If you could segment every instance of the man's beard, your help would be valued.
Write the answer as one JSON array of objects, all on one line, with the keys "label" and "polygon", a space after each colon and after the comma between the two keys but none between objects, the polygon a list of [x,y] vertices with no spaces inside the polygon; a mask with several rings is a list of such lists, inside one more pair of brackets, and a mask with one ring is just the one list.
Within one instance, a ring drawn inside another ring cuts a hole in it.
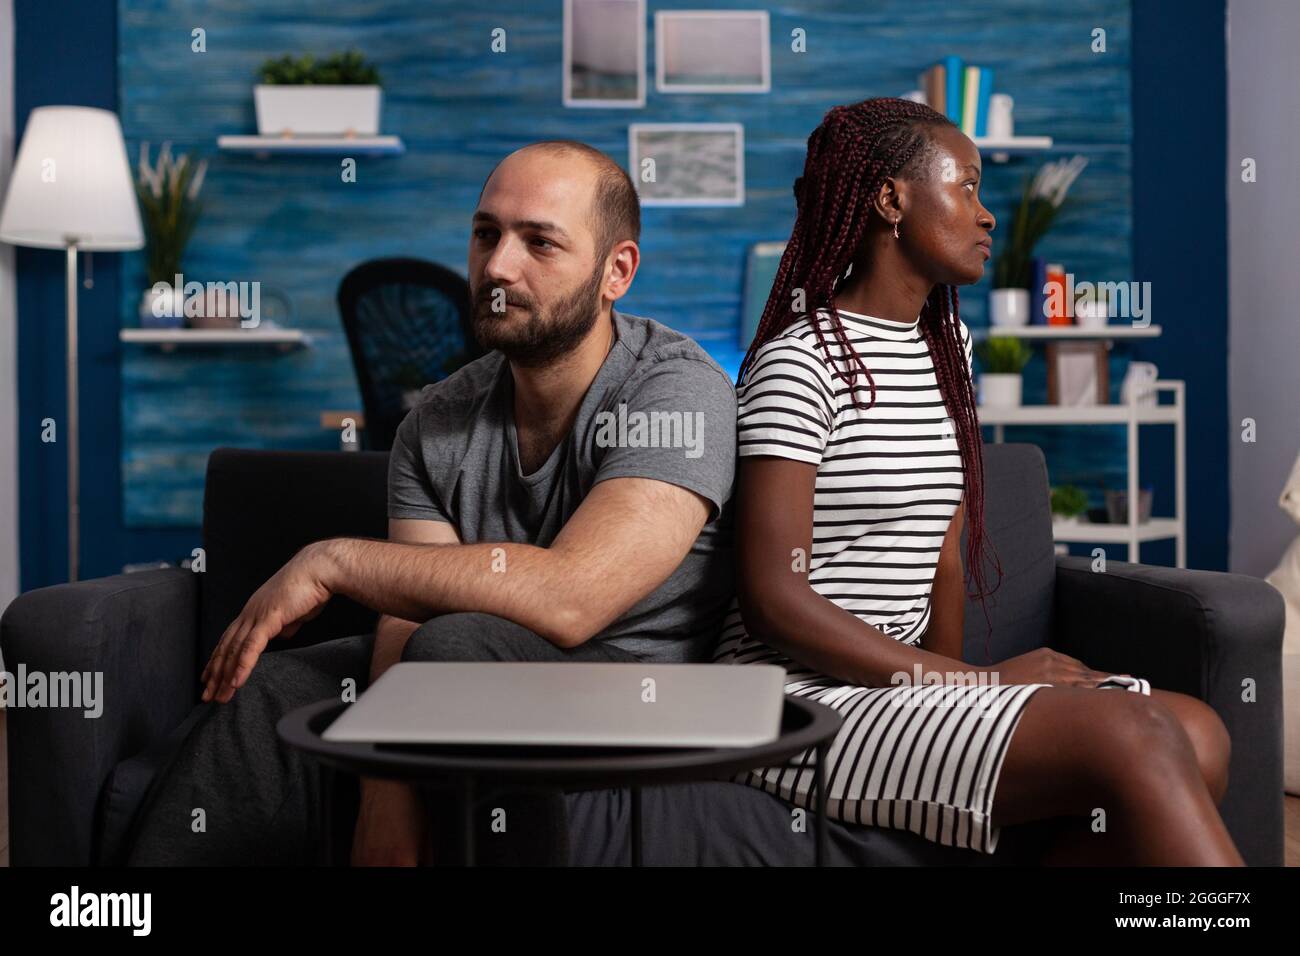
[{"label": "man's beard", "polygon": [[525,321],[510,318],[508,313],[493,312],[493,294],[498,287],[485,284],[474,299],[473,328],[476,339],[484,350],[498,350],[514,363],[526,367],[541,367],[550,364],[576,347],[594,326],[599,312],[598,292],[604,272],[604,264],[601,260],[592,276],[572,293],[540,313],[532,301],[513,298],[504,290],[506,304],[523,306],[530,313]]}]

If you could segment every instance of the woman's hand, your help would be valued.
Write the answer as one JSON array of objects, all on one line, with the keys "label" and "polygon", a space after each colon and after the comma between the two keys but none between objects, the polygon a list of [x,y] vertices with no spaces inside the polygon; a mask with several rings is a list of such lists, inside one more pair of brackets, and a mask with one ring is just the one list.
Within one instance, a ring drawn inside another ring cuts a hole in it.
[{"label": "woman's hand", "polygon": [[1095,688],[1104,680],[1114,675],[1090,669],[1079,660],[1047,648],[1039,648],[991,666],[980,668],[983,672],[997,675],[998,683],[1004,685],[1017,685],[1043,683],[1059,686],[1074,686]]}]

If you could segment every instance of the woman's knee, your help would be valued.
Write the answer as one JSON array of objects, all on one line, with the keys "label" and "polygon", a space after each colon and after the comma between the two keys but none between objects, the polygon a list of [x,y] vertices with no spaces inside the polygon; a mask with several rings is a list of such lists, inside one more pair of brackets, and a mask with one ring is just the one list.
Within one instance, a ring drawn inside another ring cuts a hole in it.
[{"label": "woman's knee", "polygon": [[1172,773],[1193,773],[1196,766],[1195,752],[1178,719],[1170,709],[1148,696],[1114,690],[1093,691],[1078,701],[1079,713],[1088,728],[1087,738],[1079,744],[1079,754],[1083,772],[1095,785],[1098,791],[1117,799],[1164,785]]},{"label": "woman's knee", "polygon": [[1227,789],[1231,748],[1231,738],[1222,720],[1212,707],[1195,697],[1175,692],[1157,691],[1155,697],[1175,718],[1192,745],[1201,775],[1216,804],[1221,801]]}]

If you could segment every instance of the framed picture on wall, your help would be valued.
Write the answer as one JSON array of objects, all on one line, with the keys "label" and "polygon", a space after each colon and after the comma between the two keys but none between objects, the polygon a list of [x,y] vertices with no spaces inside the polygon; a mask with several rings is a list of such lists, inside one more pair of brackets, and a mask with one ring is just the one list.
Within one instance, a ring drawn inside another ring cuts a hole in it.
[{"label": "framed picture on wall", "polygon": [[645,106],[645,0],[564,0],[563,25],[563,105],[569,107],[622,108]]},{"label": "framed picture on wall", "polygon": [[742,123],[644,123],[629,125],[629,170],[643,206],[738,206],[744,204],[744,133]]},{"label": "framed picture on wall", "polygon": [[657,11],[655,15],[656,90],[669,93],[764,93],[770,91],[769,13],[765,11],[686,10],[682,11]]}]

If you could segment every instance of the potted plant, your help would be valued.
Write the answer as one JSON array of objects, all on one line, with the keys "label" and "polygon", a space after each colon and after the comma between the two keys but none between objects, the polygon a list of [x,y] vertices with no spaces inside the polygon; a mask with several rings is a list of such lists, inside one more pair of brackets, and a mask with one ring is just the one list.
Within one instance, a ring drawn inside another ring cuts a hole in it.
[{"label": "potted plant", "polygon": [[1051,511],[1053,515],[1059,517],[1061,524],[1075,524],[1079,522],[1079,516],[1087,510],[1087,497],[1083,490],[1074,485],[1064,485],[1057,487],[1053,487],[1051,491]]},{"label": "potted plant", "polygon": [[1069,189],[1087,163],[1087,159],[1077,155],[1069,160],[1060,160],[1045,164],[1032,179],[1027,178],[1019,205],[1012,220],[1009,234],[1000,251],[994,270],[994,278],[989,307],[990,323],[995,326],[1023,326],[1029,322],[1030,290],[1032,279],[1032,257],[1036,245],[1052,226]]},{"label": "potted plant", "polygon": [[142,294],[139,310],[141,325],[147,327],[178,327],[183,324],[183,289],[173,288],[175,277],[182,273],[181,262],[184,251],[201,211],[200,195],[207,167],[207,159],[196,162],[187,154],[172,155],[170,142],[163,142],[156,164],[150,165],[148,142],[141,144],[135,185],[145,233],[146,275],[148,286]]},{"label": "potted plant", "polygon": [[309,54],[296,58],[288,55],[266,61],[259,73],[260,82],[254,89],[258,129],[261,135],[376,135],[379,131],[382,97],[379,73],[357,51],[347,51],[319,61]]},{"label": "potted plant", "polygon": [[979,357],[982,370],[978,378],[979,405],[991,407],[1020,407],[1022,395],[1022,371],[1031,356],[1031,351],[1025,343],[1015,337],[987,337],[975,346],[975,353]]}]

